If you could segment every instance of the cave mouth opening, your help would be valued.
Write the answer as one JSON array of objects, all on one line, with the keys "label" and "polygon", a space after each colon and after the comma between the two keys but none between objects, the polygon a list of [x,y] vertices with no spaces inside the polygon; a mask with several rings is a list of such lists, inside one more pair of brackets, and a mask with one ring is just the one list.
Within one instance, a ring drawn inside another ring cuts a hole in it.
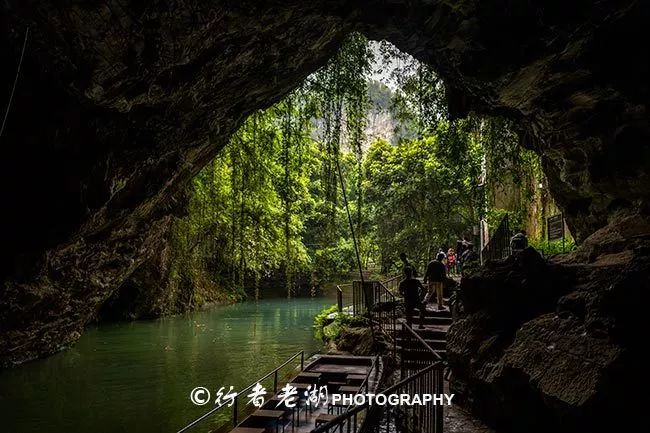
[{"label": "cave mouth opening", "polygon": [[290,297],[316,294],[333,281],[349,278],[360,269],[378,276],[399,273],[399,255],[404,251],[421,271],[439,251],[453,249],[465,238],[479,253],[507,213],[512,231],[526,229],[530,243],[548,255],[575,247],[570,235],[566,243],[545,241],[546,217],[559,213],[557,204],[551,199],[538,155],[521,147],[516,126],[505,118],[473,115],[450,121],[445,84],[432,69],[386,41],[373,41],[353,32],[325,66],[308,76],[302,84],[273,106],[250,114],[220,152],[191,181],[182,194],[186,203],[183,215],[170,221],[161,248],[107,300],[99,314],[100,319],[151,317],[198,307],[228,298],[263,297],[272,293]]},{"label": "cave mouth opening", "polygon": [[[0,154],[0,195],[13,206],[0,214],[0,224],[12,229],[2,231],[0,318],[3,328],[0,343],[1,363],[7,366],[50,355],[75,342],[104,302],[118,289],[146,295],[143,301],[127,299],[132,316],[200,303],[210,294],[191,288],[194,275],[182,274],[166,244],[178,242],[198,256],[204,245],[210,256],[205,267],[212,274],[243,264],[258,263],[248,275],[229,272],[227,278],[236,283],[267,272],[269,264],[248,250],[221,263],[210,253],[233,242],[216,236],[192,250],[197,233],[186,228],[173,240],[175,214],[184,224],[205,227],[184,195],[225,194],[231,206],[222,215],[240,215],[242,201],[247,224],[235,226],[235,236],[257,240],[250,232],[281,216],[282,205],[313,207],[326,217],[303,221],[295,217],[275,231],[267,231],[269,241],[290,239],[311,223],[316,236],[333,226],[344,232],[331,169],[322,169],[328,158],[318,158],[313,171],[330,190],[325,200],[301,201],[301,184],[280,170],[273,188],[262,188],[241,199],[218,188],[229,186],[206,181],[210,167],[231,174],[230,179],[263,182],[257,166],[235,172],[213,157],[238,127],[242,116],[275,101],[276,117],[282,120],[283,96],[334,53],[344,34],[356,27],[378,39],[385,38],[434,68],[445,81],[444,98],[451,118],[468,117],[459,123],[447,123],[428,140],[417,137],[413,142],[440,155],[447,168],[473,152],[457,152],[457,158],[443,158],[459,147],[436,145],[442,142],[473,144],[497,135],[491,157],[509,162],[527,159],[519,146],[513,156],[508,151],[516,141],[541,155],[540,170],[547,180],[531,185],[522,177],[511,180],[520,190],[530,186],[544,200],[557,199],[581,248],[549,264],[530,256],[529,267],[513,260],[468,279],[467,315],[448,349],[457,384],[466,391],[469,401],[495,404],[473,408],[504,426],[516,416],[522,431],[620,431],[620,422],[636,422],[644,411],[625,393],[645,374],[640,365],[648,284],[650,185],[648,181],[648,57],[650,2],[603,2],[596,8],[562,2],[522,2],[505,7],[499,2],[345,2],[229,4],[214,11],[212,2],[176,14],[157,4],[143,9],[124,1],[115,9],[102,4],[57,6],[34,2],[19,8],[7,2],[6,29],[0,42],[7,53],[17,52],[27,23],[34,29]],[[388,202],[398,193],[403,197],[420,189],[399,189],[378,174],[391,167],[407,187],[410,170],[427,158],[407,159],[390,143],[374,151],[379,168],[359,189],[374,187],[358,207],[378,207],[357,220],[360,234],[368,236],[370,222],[392,234],[397,232],[381,212],[414,210]],[[350,241],[343,236],[322,255],[310,257],[310,244],[294,242],[275,249],[277,264],[292,250],[295,260],[318,259],[333,269],[350,264]],[[158,295],[138,288],[168,277],[177,278],[176,290],[192,296]],[[283,125],[295,141],[297,120],[292,116],[265,130],[282,150]],[[244,144],[257,136],[265,113],[256,113],[237,134]],[[224,152],[249,165],[261,146]],[[353,151],[348,163],[350,196],[354,202],[356,157]],[[496,188],[488,193],[505,206],[520,199]],[[397,239],[400,250],[416,244],[418,233],[405,232]],[[255,212],[248,199],[265,190],[264,212]],[[476,119],[470,112],[505,115],[516,122],[515,128],[505,119]],[[289,168],[293,153],[264,154]],[[345,118],[334,103],[330,122],[334,127]],[[495,303],[505,286],[510,292],[509,303]],[[13,70],[2,68],[0,82],[11,82]],[[339,155],[326,140],[323,155]],[[416,92],[417,100],[443,93]],[[472,176],[467,188],[486,184]],[[493,211],[486,219],[496,221],[502,214]],[[438,167],[432,163],[421,170],[426,174]],[[205,167],[189,188],[183,186]],[[503,409],[517,408],[518,415]]]}]

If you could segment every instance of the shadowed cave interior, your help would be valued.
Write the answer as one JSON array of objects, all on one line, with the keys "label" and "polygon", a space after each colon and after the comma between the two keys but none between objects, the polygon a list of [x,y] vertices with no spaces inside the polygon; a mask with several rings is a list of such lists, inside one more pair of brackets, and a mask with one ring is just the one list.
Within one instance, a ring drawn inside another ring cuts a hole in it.
[{"label": "shadowed cave interior", "polygon": [[508,117],[518,124],[521,145],[540,154],[551,193],[564,212],[579,246],[576,252],[548,263],[533,255],[491,265],[463,283],[467,316],[451,328],[448,347],[453,389],[471,411],[503,431],[603,431],[641,425],[642,410],[632,391],[646,376],[641,368],[645,305],[648,300],[650,164],[649,68],[649,2],[471,1],[272,1],[145,3],[126,0],[76,2],[10,1],[3,4],[1,38],[6,67],[1,68],[2,100],[8,100],[26,30],[30,29],[27,49],[0,146],[1,239],[0,358],[6,367],[55,353],[75,341],[104,304],[157,249],[172,215],[183,214],[182,186],[219,152],[247,115],[279,100],[331,57],[347,34],[356,30],[373,39],[386,40],[430,66],[444,79],[450,115],[461,118],[470,112]]}]

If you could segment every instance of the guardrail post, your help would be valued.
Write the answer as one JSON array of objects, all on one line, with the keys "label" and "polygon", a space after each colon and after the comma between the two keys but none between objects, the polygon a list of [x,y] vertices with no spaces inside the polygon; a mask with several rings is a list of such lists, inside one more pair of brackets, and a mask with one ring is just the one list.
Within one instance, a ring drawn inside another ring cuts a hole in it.
[{"label": "guardrail post", "polygon": [[342,312],[343,308],[343,295],[342,291],[340,287],[337,287],[337,309],[339,313]]},{"label": "guardrail post", "polygon": [[304,351],[301,351],[301,370],[299,371],[303,371],[304,369]]},{"label": "guardrail post", "polygon": [[277,393],[278,375],[278,373],[277,368],[274,372],[274,393]]},{"label": "guardrail post", "polygon": [[375,301],[374,293],[375,289],[375,285],[373,281],[363,281],[365,282],[357,281],[359,282],[354,281],[361,286],[363,293],[365,304],[365,310],[367,314],[371,314]]},{"label": "guardrail post", "polygon": [[[436,433],[443,433],[444,422],[443,405],[436,405],[435,408],[436,413],[435,428]],[[439,366],[436,370],[436,374],[435,378],[436,384],[436,388],[435,393],[440,394],[444,393],[443,371],[443,367]]]}]

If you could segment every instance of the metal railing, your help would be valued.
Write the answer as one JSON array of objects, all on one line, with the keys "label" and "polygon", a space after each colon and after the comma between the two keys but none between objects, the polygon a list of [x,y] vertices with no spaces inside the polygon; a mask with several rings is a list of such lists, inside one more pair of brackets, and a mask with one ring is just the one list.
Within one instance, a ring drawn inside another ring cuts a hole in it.
[{"label": "metal railing", "polygon": [[366,288],[369,282],[365,282],[365,286],[361,281],[354,281],[352,284],[352,314],[355,316],[360,316],[368,313],[374,303],[374,299],[368,298],[372,296],[372,292],[369,292]]},{"label": "metal railing", "polygon": [[336,286],[337,292],[337,310],[339,313],[343,311],[343,291],[339,284]]},{"label": "metal railing", "polygon": [[375,282],[375,292],[374,296],[375,302],[375,306],[371,312],[372,318],[377,324],[379,329],[387,339],[392,348],[393,356],[396,352],[396,347],[397,313],[396,309],[397,303],[397,297],[381,282]]},{"label": "metal railing", "polygon": [[[355,395],[358,394],[369,393],[369,380],[371,373],[375,373],[377,376],[378,372],[379,354],[373,358],[370,369],[368,371],[364,379]],[[353,406],[351,403],[346,409],[345,412],[352,410]]]},{"label": "metal railing", "polygon": [[[360,433],[396,431],[406,431],[426,433],[441,433],[443,428],[443,405],[428,404],[403,406],[383,405],[375,404],[371,406],[367,403],[352,408],[330,421],[312,430],[311,433],[323,433],[338,430],[349,433]],[[426,367],[412,375],[381,391],[383,395],[398,394],[408,394],[412,396],[427,394],[443,394],[444,388],[443,377],[444,363],[440,361]]]},{"label": "metal railing", "polygon": [[481,252],[481,264],[488,260],[497,260],[506,258],[511,254],[510,241],[511,234],[510,232],[508,214],[505,214],[496,230],[495,230],[486,246],[485,246]]},{"label": "metal railing", "polygon": [[395,336],[397,319],[397,313],[396,308],[397,302],[397,298],[393,292],[387,288],[383,282],[377,281],[354,281],[352,286],[353,290],[353,297],[352,312],[354,316],[364,316],[370,319],[373,330],[378,330],[384,336],[391,347],[390,348],[395,355],[396,347],[396,340]]},{"label": "metal railing", "polygon": [[279,371],[298,357],[300,357],[300,371],[303,371],[304,367],[304,351],[302,350],[293,355],[280,365],[273,370],[245,388],[236,393],[233,401],[227,400],[218,406],[210,410],[181,429],[176,433],[182,433],[191,429],[208,418],[214,415],[223,408],[226,407],[232,408],[232,420],[233,426],[237,426],[239,415],[239,409],[238,400],[241,395],[246,396],[246,392],[250,391],[256,384],[261,383],[267,379],[273,377],[273,394],[277,393],[280,378],[279,375]]},{"label": "metal railing", "polygon": [[434,362],[442,361],[442,356],[437,352],[416,332],[410,327],[404,319],[399,319],[401,326],[400,367],[400,377],[403,378],[413,374]]},{"label": "metal railing", "polygon": [[[348,406],[346,412],[310,432],[314,433],[335,432],[360,433],[396,431],[403,431],[429,433],[442,433],[444,421],[443,405],[428,404],[408,406],[372,405]],[[440,354],[436,351],[402,319],[398,319],[401,325],[400,382],[382,391],[383,394],[407,394],[412,395],[433,394],[442,395],[444,391],[444,373],[445,365]],[[396,297],[400,276],[396,276],[384,282],[365,282],[355,281],[352,286],[353,303],[352,310],[354,315],[366,315],[393,344],[393,350],[395,354],[398,334],[396,304]]]},{"label": "metal railing", "polygon": [[402,274],[399,274],[385,280],[383,281],[382,282],[387,289],[392,293],[396,295],[399,293],[399,284],[402,278],[403,278]]}]

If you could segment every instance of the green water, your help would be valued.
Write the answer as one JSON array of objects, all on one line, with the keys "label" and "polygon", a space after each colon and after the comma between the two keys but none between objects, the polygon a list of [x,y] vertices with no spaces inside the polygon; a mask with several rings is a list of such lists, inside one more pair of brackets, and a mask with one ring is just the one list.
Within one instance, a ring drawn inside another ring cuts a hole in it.
[{"label": "green water", "polygon": [[190,390],[201,385],[211,390],[232,385],[238,390],[254,381],[299,350],[305,350],[306,356],[319,350],[321,344],[314,339],[312,330],[313,316],[324,307],[334,303],[331,298],[310,299],[275,299],[216,307],[211,310],[161,320],[103,325],[89,329],[74,347],[49,358],[31,363],[19,368],[0,372],[0,432],[13,433],[41,432],[60,433],[175,432],[191,420],[207,411],[211,406],[194,406],[189,399]]}]

